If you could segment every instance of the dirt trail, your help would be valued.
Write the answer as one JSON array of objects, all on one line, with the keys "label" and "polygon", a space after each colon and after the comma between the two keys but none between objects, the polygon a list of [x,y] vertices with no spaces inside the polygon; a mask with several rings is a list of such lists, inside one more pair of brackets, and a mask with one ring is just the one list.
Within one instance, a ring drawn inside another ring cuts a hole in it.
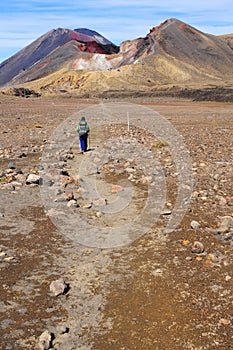
[{"label": "dirt trail", "polygon": [[[225,235],[217,235],[215,230],[221,216],[232,215],[232,205],[222,200],[232,196],[232,105],[194,105],[185,102],[170,106],[166,104],[152,106],[168,117],[182,135],[193,159],[194,176],[196,184],[194,196],[185,217],[175,231],[165,237],[161,232],[159,225],[126,247],[111,249],[92,248],[78,244],[59,232],[59,227],[53,224],[41,201],[40,187],[25,185],[14,190],[0,189],[1,217],[1,253],[1,277],[2,281],[0,330],[1,334],[0,348],[6,350],[37,349],[38,336],[47,329],[54,335],[53,348],[63,350],[94,349],[99,350],[110,349],[170,350],[187,349],[199,350],[210,349],[231,349],[233,340],[232,321],[233,296],[232,291],[232,240],[224,240]],[[75,109],[72,101],[53,102],[54,110],[50,115],[50,125],[46,124],[45,111],[47,106],[39,105],[43,112],[35,118],[39,106],[33,106],[33,102],[26,101],[19,117],[26,122],[19,127],[19,133],[24,129],[33,131],[32,144],[42,144],[47,132],[58,125],[57,112],[61,113],[58,118],[61,122],[69,115],[64,113],[64,106],[71,111]],[[102,197],[108,194],[110,201],[116,195],[111,192],[112,184],[125,177],[124,166],[119,162],[114,172],[111,164],[96,175],[98,188]],[[83,159],[96,149],[101,149],[106,134],[96,131],[91,134],[91,151],[84,155],[78,154],[78,142],[72,148],[74,158],[63,162],[71,177],[76,175]],[[89,223],[103,226],[121,224],[121,214],[96,216],[96,210],[82,208],[86,201],[79,192],[75,192],[81,208],[75,208]],[[40,163],[41,150],[29,153],[25,157],[17,158],[13,152],[1,157],[1,169],[6,169],[9,161],[14,160],[17,166],[26,174]],[[147,194],[145,187],[141,184],[133,183],[136,193],[129,207],[130,216],[139,213]],[[56,297],[49,292],[49,283],[62,276],[69,285],[69,290],[66,294]],[[173,203],[176,193],[173,175],[176,170],[170,161],[165,164],[168,184],[168,200]],[[26,129],[28,105],[34,118],[30,120],[42,124],[43,128]],[[201,241],[205,250],[200,254],[191,253],[194,241]],[[201,223],[199,229],[192,229],[190,224],[193,219]],[[169,159],[166,148],[158,149],[162,162],[164,153]],[[3,149],[15,140],[3,139]],[[141,142],[144,135],[133,135]],[[105,131],[115,134],[115,128],[110,129]],[[13,100],[11,106],[13,115],[15,102]],[[1,123],[6,124],[6,112]],[[65,332],[60,331],[61,325],[66,328]],[[167,220],[163,215],[160,224]],[[18,146],[23,150],[23,140]],[[48,100],[47,109],[52,104]]]}]

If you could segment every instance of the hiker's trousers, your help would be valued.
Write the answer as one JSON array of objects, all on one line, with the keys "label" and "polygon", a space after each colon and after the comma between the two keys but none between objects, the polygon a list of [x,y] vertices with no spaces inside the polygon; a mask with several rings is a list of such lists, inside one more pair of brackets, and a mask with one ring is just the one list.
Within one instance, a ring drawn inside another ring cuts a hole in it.
[{"label": "hiker's trousers", "polygon": [[87,144],[88,134],[83,134],[85,135],[82,135],[79,137],[80,141],[80,148],[83,153],[84,150],[84,153],[87,149]]}]

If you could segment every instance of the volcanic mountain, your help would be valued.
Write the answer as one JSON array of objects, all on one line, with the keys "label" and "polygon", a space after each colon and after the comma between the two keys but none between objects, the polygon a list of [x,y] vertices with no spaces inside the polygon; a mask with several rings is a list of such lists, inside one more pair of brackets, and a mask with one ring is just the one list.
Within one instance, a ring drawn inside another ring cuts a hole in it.
[{"label": "volcanic mountain", "polygon": [[37,79],[41,77],[54,72],[58,70],[68,62],[72,61],[79,57],[85,56],[89,53],[110,54],[118,52],[119,48],[98,33],[84,28],[72,30],[61,28],[54,30],[52,30],[40,37],[32,43],[5,61],[0,66],[0,86],[10,83],[24,82]]},{"label": "volcanic mountain", "polygon": [[172,17],[149,31],[146,37],[124,42],[118,47],[96,32],[88,29],[78,29],[72,30],[59,28],[50,31],[5,61],[0,66],[0,86],[24,86],[34,89],[43,94],[62,92],[82,96],[108,96],[112,94],[154,94],[158,89],[178,86],[184,89],[188,87],[199,88],[214,86],[233,87],[233,34],[218,36],[204,33],[193,27]]}]

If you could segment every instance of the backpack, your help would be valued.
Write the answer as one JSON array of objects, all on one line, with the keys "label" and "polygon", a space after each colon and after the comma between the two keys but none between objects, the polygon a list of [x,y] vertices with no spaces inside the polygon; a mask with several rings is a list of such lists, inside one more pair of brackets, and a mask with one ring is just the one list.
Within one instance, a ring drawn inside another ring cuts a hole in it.
[{"label": "backpack", "polygon": [[77,129],[77,130],[79,134],[79,136],[81,136],[87,133],[88,133],[89,129],[89,127],[86,121],[81,122],[83,121],[81,121],[78,126]]}]

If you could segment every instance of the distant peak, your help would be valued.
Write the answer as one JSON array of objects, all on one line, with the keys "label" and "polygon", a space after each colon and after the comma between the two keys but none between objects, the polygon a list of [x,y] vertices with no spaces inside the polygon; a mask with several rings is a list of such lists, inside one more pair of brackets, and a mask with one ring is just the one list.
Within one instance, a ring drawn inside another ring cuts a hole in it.
[{"label": "distant peak", "polygon": [[174,23],[181,24],[179,23],[183,23],[175,18],[169,18],[158,25],[150,29],[149,34],[150,34],[160,29],[162,29],[170,24]]},{"label": "distant peak", "polygon": [[100,35],[99,33],[93,30],[91,30],[87,28],[77,28],[79,29],[74,29],[75,32],[76,30],[76,32],[88,35]]},{"label": "distant peak", "polygon": [[77,28],[79,29],[74,29],[75,32],[84,37],[84,41],[91,41],[91,40],[95,41],[100,44],[105,45],[113,45],[113,43],[107,39],[97,32],[93,30],[91,30],[87,28]]}]

